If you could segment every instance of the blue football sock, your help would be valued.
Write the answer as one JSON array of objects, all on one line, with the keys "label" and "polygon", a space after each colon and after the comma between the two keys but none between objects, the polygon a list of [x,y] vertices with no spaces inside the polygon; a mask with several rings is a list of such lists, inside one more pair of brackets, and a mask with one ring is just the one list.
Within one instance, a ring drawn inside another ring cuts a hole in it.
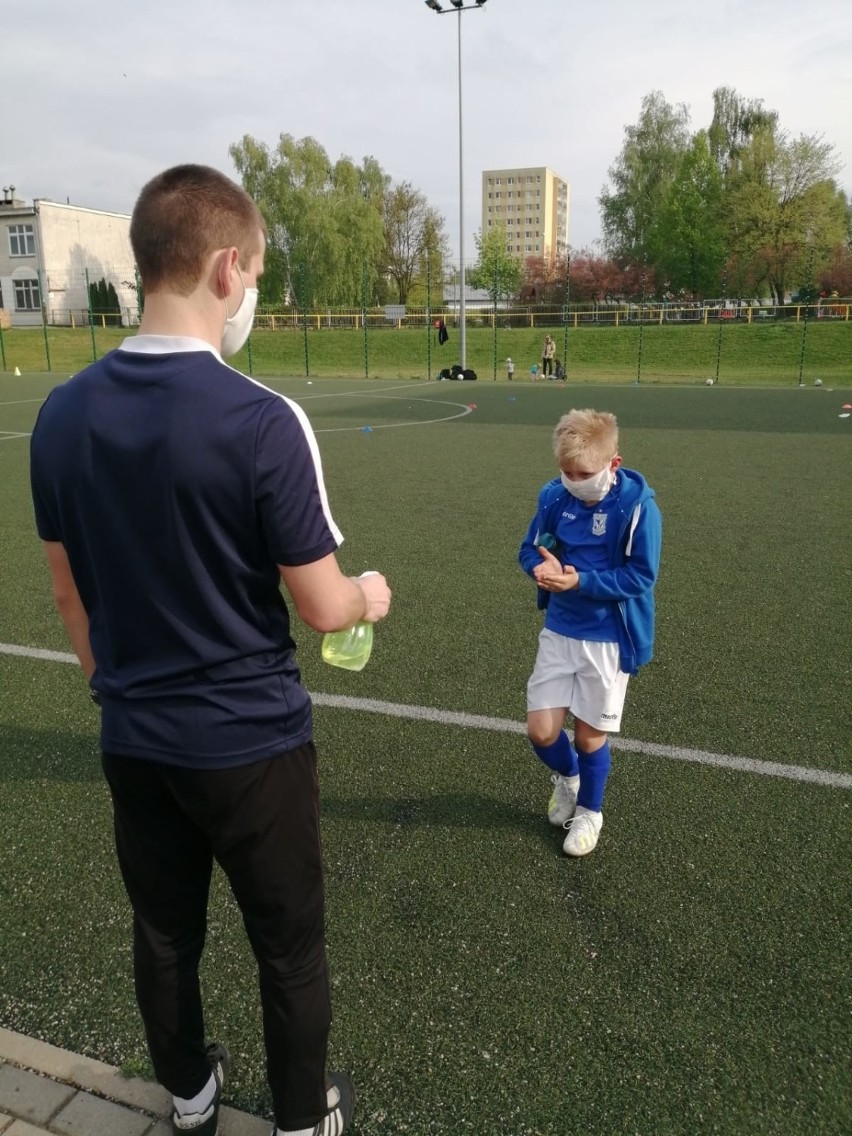
[{"label": "blue football sock", "polygon": [[600,748],[590,753],[578,751],[580,778],[580,787],[577,799],[578,805],[596,812],[601,812],[605,787],[611,764],[611,754],[607,741]]},{"label": "blue football sock", "polygon": [[543,763],[560,775],[568,777],[576,776],[578,772],[578,756],[564,728],[555,741],[547,746],[541,746],[531,742],[532,748]]}]

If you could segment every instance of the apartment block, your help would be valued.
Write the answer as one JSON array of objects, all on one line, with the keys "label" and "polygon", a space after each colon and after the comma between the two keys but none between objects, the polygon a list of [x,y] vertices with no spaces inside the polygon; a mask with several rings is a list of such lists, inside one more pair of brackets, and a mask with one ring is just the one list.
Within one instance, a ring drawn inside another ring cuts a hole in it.
[{"label": "apartment block", "polygon": [[522,259],[530,257],[550,258],[564,255],[568,251],[569,184],[548,167],[484,170],[482,176],[482,231],[485,236],[491,228],[502,226],[506,229],[508,251]]}]

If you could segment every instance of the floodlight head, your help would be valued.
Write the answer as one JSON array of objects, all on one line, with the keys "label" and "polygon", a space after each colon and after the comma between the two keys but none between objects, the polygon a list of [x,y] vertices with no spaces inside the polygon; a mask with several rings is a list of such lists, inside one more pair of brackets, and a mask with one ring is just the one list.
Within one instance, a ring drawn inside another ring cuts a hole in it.
[{"label": "floodlight head", "polygon": [[433,10],[437,12],[441,12],[442,10],[441,4],[436,0],[425,0],[426,6]]},{"label": "floodlight head", "polygon": [[462,8],[464,5],[464,0],[451,0],[452,5],[456,8]]},{"label": "floodlight head", "polygon": [[478,6],[483,6],[486,2],[486,0],[476,0],[477,7]]}]

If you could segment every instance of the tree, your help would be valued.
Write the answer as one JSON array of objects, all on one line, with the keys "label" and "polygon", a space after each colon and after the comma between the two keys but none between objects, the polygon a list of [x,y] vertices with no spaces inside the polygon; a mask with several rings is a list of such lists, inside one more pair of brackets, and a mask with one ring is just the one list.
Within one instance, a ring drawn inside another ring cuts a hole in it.
[{"label": "tree", "polygon": [[728,172],[758,130],[768,129],[772,131],[776,130],[778,117],[777,112],[764,109],[763,100],[757,99],[748,100],[738,94],[734,88],[720,87],[713,91],[714,114],[708,133],[708,139],[710,151],[723,178],[727,177]]},{"label": "tree", "polygon": [[660,223],[666,239],[661,243],[655,268],[670,292],[704,296],[718,295],[726,257],[724,221],[722,208],[723,179],[712,153],[707,131],[700,131],[693,137],[690,147],[683,156],[660,213]]},{"label": "tree", "polygon": [[107,283],[106,278],[102,277],[96,281],[89,281],[89,300],[91,312],[97,324],[103,324],[107,326],[121,326],[121,308],[116,290],[112,282]]},{"label": "tree", "polygon": [[748,282],[752,289],[766,283],[779,304],[794,285],[809,285],[830,262],[836,247],[844,242],[848,229],[848,205],[832,179],[839,166],[833,147],[820,136],[803,136],[793,139],[769,126],[759,128],[729,171],[725,205],[730,248],[735,259],[746,266]]},{"label": "tree", "polygon": [[277,304],[294,299],[300,306],[361,305],[365,264],[368,302],[372,301],[379,277],[384,246],[382,200],[389,180],[376,160],[367,156],[360,167],[345,156],[332,165],[323,147],[310,136],[299,141],[283,133],[274,151],[247,135],[228,150],[246,189],[257,202],[268,225],[268,267],[260,285],[262,302]]},{"label": "tree", "polygon": [[383,206],[386,272],[395,284],[399,304],[406,304],[415,282],[423,282],[426,275],[426,261],[430,261],[431,276],[436,280],[442,280],[442,263],[447,254],[447,240],[443,218],[427,201],[424,195],[409,182],[403,182],[386,191]]},{"label": "tree", "polygon": [[561,306],[565,301],[568,271],[568,258],[564,254],[561,258],[554,250],[545,256],[525,258],[524,267],[524,277],[521,294],[524,299],[553,306]]},{"label": "tree", "polygon": [[655,265],[666,240],[661,221],[661,214],[685,153],[690,143],[688,109],[682,104],[672,107],[658,90],[644,97],[638,124],[625,127],[625,139],[619,156],[607,172],[613,187],[604,186],[599,197],[605,246],[608,252],[624,263]]},{"label": "tree", "polygon": [[476,264],[468,273],[468,281],[473,287],[488,291],[496,304],[500,297],[504,297],[508,300],[517,295],[523,282],[523,267],[520,261],[507,251],[507,231],[502,225],[490,228],[484,236],[481,230],[474,236],[479,256]]},{"label": "tree", "polygon": [[614,258],[600,255],[586,248],[572,254],[570,261],[570,301],[576,303],[589,302],[638,301],[654,291],[655,281],[653,271],[642,265],[620,265]]}]

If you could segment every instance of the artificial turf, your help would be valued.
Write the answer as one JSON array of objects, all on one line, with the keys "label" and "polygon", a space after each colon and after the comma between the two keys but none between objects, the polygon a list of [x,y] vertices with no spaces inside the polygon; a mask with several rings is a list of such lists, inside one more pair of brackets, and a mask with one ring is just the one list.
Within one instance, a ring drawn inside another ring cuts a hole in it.
[{"label": "artificial turf", "polygon": [[[544,817],[548,780],[518,733],[316,706],[334,1008],[331,1063],[353,1070],[360,1097],[354,1136],[571,1136],[582,1133],[839,1135],[852,1129],[852,1086],[848,1075],[850,790],[631,752],[629,738],[849,774],[848,429],[842,392],[523,385],[311,383],[302,378],[272,384],[304,405],[318,432],[333,512],[347,539],[338,554],[346,571],[384,570],[394,590],[393,614],[377,630],[372,662],[357,676],[321,663],[318,636],[296,623],[305,683],[314,691],[521,721],[539,621],[529,583],[514,561],[539,485],[553,473],[549,432],[570,405],[596,405],[620,415],[622,455],[656,487],[665,525],[656,659],[631,685],[598,848],[587,860],[568,861]],[[97,718],[75,666],[0,654],[3,756],[0,766],[0,1024],[135,1070],[147,1064],[131,983],[130,920],[112,851],[108,797],[98,769]],[[227,1041],[236,1056],[227,1101],[262,1114],[268,1110],[254,969],[235,906],[220,875],[215,876],[204,972],[209,1032]],[[65,651],[27,498],[26,438],[0,442],[0,642]],[[47,384],[44,380],[0,379],[0,431],[27,433]]]}]

